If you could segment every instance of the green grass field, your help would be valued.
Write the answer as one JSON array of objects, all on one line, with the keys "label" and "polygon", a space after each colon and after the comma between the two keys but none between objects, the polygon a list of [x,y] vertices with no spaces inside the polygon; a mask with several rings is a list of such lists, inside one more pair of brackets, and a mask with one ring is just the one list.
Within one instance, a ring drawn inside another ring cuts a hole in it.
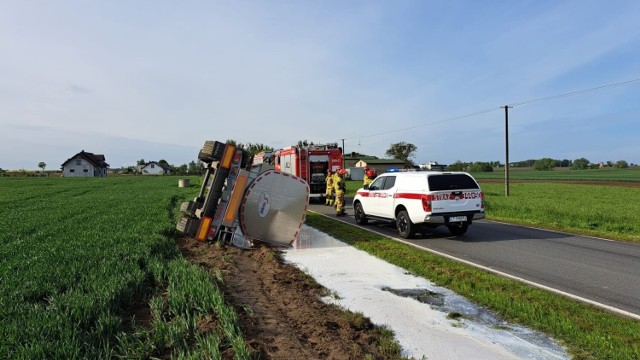
[{"label": "green grass field", "polygon": [[594,236],[640,242],[640,187],[628,187],[551,183],[511,183],[509,197],[504,197],[504,184],[480,182],[485,195],[485,207],[488,219],[522,224],[532,226]]},{"label": "green grass field", "polygon": [[[221,293],[210,275],[182,259],[174,241],[176,211],[180,202],[195,195],[197,188],[178,188],[176,177],[64,178],[0,178],[0,358],[48,359],[97,358],[149,358],[169,351],[173,356],[195,358],[217,357],[221,349],[233,348],[239,358],[248,357],[235,313],[224,304]],[[138,324],[123,324],[121,315],[141,299],[151,305],[151,327],[143,327]],[[220,320],[220,331],[213,336],[198,333],[198,323],[211,318]]]},{"label": "green grass field", "polygon": [[[524,170],[522,169],[515,168],[510,169],[509,176],[511,180],[562,180],[585,181],[617,181],[640,182],[640,169],[636,168],[632,169],[617,169],[613,168],[595,169],[581,170],[559,169],[551,171],[535,171],[528,169]],[[504,179],[504,169],[499,171],[489,172],[471,173],[477,180],[487,179]]]},{"label": "green grass field", "polygon": [[[217,358],[223,349],[232,349],[238,358],[250,357],[234,312],[226,305],[215,276],[189,264],[180,255],[174,241],[177,210],[181,202],[194,197],[199,188],[178,188],[176,177],[54,178],[17,178],[0,178],[0,358],[148,358],[166,354],[179,358]],[[504,198],[502,183],[482,183],[486,195],[487,213],[490,218],[601,236],[639,241],[640,227],[636,214],[640,213],[640,189],[604,186],[533,183],[514,184],[510,198]],[[140,301],[150,305],[151,324],[123,323],[123,314]],[[221,322],[215,335],[205,335],[198,332],[199,323],[213,320]],[[446,263],[451,278],[459,277],[457,266]],[[354,193],[362,182],[349,181],[348,192]],[[394,249],[402,257],[424,256]],[[560,312],[553,321],[566,324]],[[198,184],[198,178],[192,178],[191,184]]]}]

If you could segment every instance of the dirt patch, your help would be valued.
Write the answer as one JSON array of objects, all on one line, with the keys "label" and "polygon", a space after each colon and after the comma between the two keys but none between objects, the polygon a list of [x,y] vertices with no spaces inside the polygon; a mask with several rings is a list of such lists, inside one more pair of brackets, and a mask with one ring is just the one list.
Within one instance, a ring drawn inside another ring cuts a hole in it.
[{"label": "dirt patch", "polygon": [[327,295],[326,291],[309,276],[294,266],[283,263],[280,252],[266,247],[244,250],[232,246],[224,247],[198,242],[190,238],[182,238],[177,243],[184,257],[189,261],[213,272],[219,270],[224,280],[223,288],[226,298],[234,307],[239,316],[246,341],[260,359],[361,359],[366,357],[372,359],[388,359],[389,355],[380,350],[380,330],[372,325],[368,319],[345,311],[336,306],[324,303],[320,298]]}]

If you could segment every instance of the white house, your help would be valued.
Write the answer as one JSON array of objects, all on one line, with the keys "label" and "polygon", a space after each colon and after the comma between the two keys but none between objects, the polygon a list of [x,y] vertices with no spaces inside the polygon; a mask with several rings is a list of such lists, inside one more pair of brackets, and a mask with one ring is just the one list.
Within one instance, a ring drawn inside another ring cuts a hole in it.
[{"label": "white house", "polygon": [[167,167],[162,164],[155,161],[153,161],[146,163],[141,169],[141,173],[144,175],[160,175],[171,174],[171,168]]},{"label": "white house", "polygon": [[105,162],[105,157],[101,154],[93,154],[82,150],[81,152],[68,159],[61,165],[63,176],[68,177],[106,177],[109,164]]}]

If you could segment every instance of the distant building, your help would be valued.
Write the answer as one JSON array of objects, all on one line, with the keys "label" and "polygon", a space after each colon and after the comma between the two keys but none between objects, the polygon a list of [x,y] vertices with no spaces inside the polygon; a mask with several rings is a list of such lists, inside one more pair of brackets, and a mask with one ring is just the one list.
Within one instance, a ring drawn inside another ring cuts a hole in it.
[{"label": "distant building", "polygon": [[345,154],[343,158],[345,164],[345,168],[351,168],[356,167],[356,164],[361,160],[366,161],[374,159],[379,159],[377,158],[378,157],[359,154],[355,154],[351,153],[353,154]]},{"label": "distant building", "polygon": [[100,154],[95,154],[82,150],[81,152],[68,159],[61,165],[63,176],[68,177],[106,177],[109,164],[106,163],[104,155]]},{"label": "distant building", "polygon": [[372,169],[376,170],[377,174],[381,174],[388,171],[386,169],[396,168],[403,169],[405,165],[402,160],[394,159],[368,159],[364,160],[359,160],[355,165],[355,167],[359,167],[363,168],[366,166]]},{"label": "distant building", "polygon": [[424,170],[445,171],[448,165],[440,164],[436,161],[430,161],[429,163],[425,164],[420,164],[419,167]]},{"label": "distant building", "polygon": [[171,174],[172,170],[168,167],[160,163],[155,161],[152,161],[145,164],[145,165],[141,167],[141,173],[144,175],[167,175]]}]

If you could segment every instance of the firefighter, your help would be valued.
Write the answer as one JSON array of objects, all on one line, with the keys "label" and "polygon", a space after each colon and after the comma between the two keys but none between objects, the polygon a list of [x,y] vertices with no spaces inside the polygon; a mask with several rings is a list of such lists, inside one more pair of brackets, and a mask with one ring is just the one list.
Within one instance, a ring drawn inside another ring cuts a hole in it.
[{"label": "firefighter", "polygon": [[337,175],[334,179],[335,198],[336,210],[336,216],[345,216],[347,215],[344,208],[345,206],[345,202],[344,198],[346,190],[346,183],[345,179],[346,171],[345,169],[340,169],[336,171]]},{"label": "firefighter", "polygon": [[372,182],[373,178],[370,178],[369,175],[370,170],[368,166],[365,166],[363,172],[363,186],[369,185]]},{"label": "firefighter", "polygon": [[372,183],[373,181],[377,176],[377,171],[374,169],[370,169],[367,171],[367,175],[369,179],[369,183]]},{"label": "firefighter", "polygon": [[326,184],[325,201],[325,206],[333,206],[334,204],[334,199],[335,195],[333,183],[334,183],[334,176],[330,168],[328,169],[327,170],[327,175],[325,179]]}]

